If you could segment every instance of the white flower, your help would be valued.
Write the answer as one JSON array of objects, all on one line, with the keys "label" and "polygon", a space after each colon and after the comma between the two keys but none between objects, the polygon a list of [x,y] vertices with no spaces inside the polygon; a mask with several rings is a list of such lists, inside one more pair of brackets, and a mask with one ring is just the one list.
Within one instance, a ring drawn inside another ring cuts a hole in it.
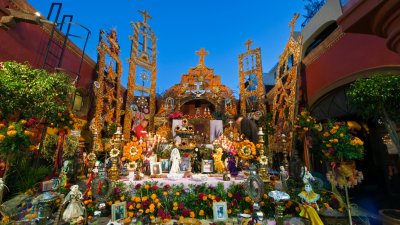
[{"label": "white flower", "polygon": [[264,166],[268,165],[268,158],[265,156],[261,156],[260,159],[260,163],[263,167]]},{"label": "white flower", "polygon": [[110,153],[110,156],[113,157],[117,157],[120,153],[120,151],[118,149],[114,148],[113,148]]}]

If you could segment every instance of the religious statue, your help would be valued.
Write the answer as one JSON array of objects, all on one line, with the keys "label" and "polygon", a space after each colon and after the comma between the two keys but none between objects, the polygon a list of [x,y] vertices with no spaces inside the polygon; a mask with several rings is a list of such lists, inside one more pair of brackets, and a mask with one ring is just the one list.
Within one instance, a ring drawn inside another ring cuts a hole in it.
[{"label": "religious statue", "polygon": [[286,170],[284,166],[280,166],[280,178],[282,186],[282,188],[286,188],[286,182],[289,178],[289,174]]},{"label": "religious statue", "polygon": [[313,176],[308,170],[306,166],[304,166],[304,171],[303,178],[302,178],[304,183],[307,184],[305,183],[310,183],[316,180],[315,179]]},{"label": "religious statue", "polygon": [[312,224],[313,225],[323,225],[323,223],[318,215],[318,214],[315,209],[319,210],[317,203],[320,197],[320,195],[314,192],[311,185],[312,184],[306,183],[303,191],[298,194],[302,202],[300,215],[301,216],[311,220]]},{"label": "religious statue", "polygon": [[77,185],[73,185],[72,187],[71,185],[71,190],[66,196],[63,204],[69,202],[69,203],[65,210],[63,214],[63,220],[68,222],[79,217],[84,215],[85,209],[85,208],[81,200],[83,197],[82,193],[79,190],[79,186]]},{"label": "religious statue", "polygon": [[61,187],[65,187],[67,185],[68,181],[68,175],[70,171],[70,166],[71,162],[68,160],[66,160],[66,162],[65,160],[61,169],[60,176],[59,174],[60,180],[60,185]]},{"label": "religious statue", "polygon": [[174,148],[171,153],[170,159],[171,163],[171,168],[169,174],[175,174],[179,172],[180,171],[179,167],[181,159],[180,154],[178,148]]}]

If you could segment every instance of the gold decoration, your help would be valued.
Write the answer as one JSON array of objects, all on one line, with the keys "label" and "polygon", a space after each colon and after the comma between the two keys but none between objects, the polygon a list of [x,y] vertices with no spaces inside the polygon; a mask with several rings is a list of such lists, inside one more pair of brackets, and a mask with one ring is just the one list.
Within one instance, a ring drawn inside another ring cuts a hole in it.
[{"label": "gold decoration", "polygon": [[248,140],[243,140],[245,141],[239,142],[238,141],[237,146],[236,148],[238,156],[243,159],[248,160],[246,159],[251,159],[255,157],[257,152],[256,151],[255,144]]},{"label": "gold decoration", "polygon": [[287,161],[286,156],[291,154],[293,147],[293,127],[298,108],[299,79],[302,45],[302,36],[295,36],[294,30],[294,26],[299,14],[296,14],[289,24],[290,30],[290,37],[283,52],[280,57],[276,73],[276,84],[272,90],[268,94],[269,101],[272,101],[272,106],[273,118],[272,118],[275,134],[269,136],[269,146],[272,151],[284,153],[284,162]]},{"label": "gold decoration", "polygon": [[[132,125],[133,113],[130,108],[133,103],[134,105],[134,93],[139,90],[149,95],[149,115],[148,115],[150,131],[154,130],[154,118],[156,106],[156,76],[157,72],[156,65],[156,53],[157,55],[156,42],[157,39],[148,23],[148,19],[152,19],[150,15],[145,11],[138,11],[144,16],[143,22],[139,21],[134,23],[131,23],[133,27],[133,35],[130,36],[131,44],[131,53],[129,61],[128,83],[125,110],[123,135],[125,140],[129,140],[131,127]],[[145,87],[137,82],[136,77],[139,72],[138,67],[150,73],[150,88]],[[150,41],[151,46],[147,46]],[[147,31],[145,33],[141,30]]]},{"label": "gold decoration", "polygon": [[[112,30],[109,34],[105,35],[103,29],[100,33],[100,41],[97,48],[99,56],[98,65],[98,79],[94,82],[95,104],[95,110],[94,117],[90,126],[91,130],[94,135],[93,142],[93,147],[95,151],[103,151],[101,139],[101,131],[105,122],[120,124],[122,101],[120,100],[121,86],[120,78],[122,73],[122,63],[119,57],[119,46],[116,35],[116,31]],[[112,62],[108,65],[106,65],[106,58],[111,58],[116,65],[116,70],[113,70],[114,66]]]},{"label": "gold decoration", "polygon": [[[261,48],[251,49],[252,40],[248,40],[245,44],[247,47],[247,51],[239,55],[239,73],[240,95],[241,102],[240,105],[240,111],[243,116],[246,116],[248,112],[253,111],[260,111],[264,114],[266,113],[266,109],[264,101],[265,97],[265,89],[263,84],[263,80],[261,58]],[[250,101],[258,102],[254,108],[249,108],[246,104]],[[255,87],[253,91],[245,87],[246,83],[248,82],[248,86],[253,84]],[[252,83],[253,81],[249,79],[256,79],[256,84]],[[248,81],[244,81],[246,77],[248,77]],[[252,98],[256,98],[256,100],[252,100]],[[256,76],[253,78],[251,76]]]},{"label": "gold decoration", "polygon": [[[180,83],[173,86],[166,91],[163,101],[159,110],[158,115],[163,115],[165,116],[174,111],[182,111],[181,107],[193,100],[206,100],[214,106],[216,111],[228,113],[231,115],[236,115],[236,102],[232,91],[226,86],[221,83],[220,76],[214,74],[214,70],[205,66],[204,57],[209,54],[203,49],[201,49],[195,53],[199,55],[199,62],[197,66],[189,69],[188,73],[182,75]],[[195,119],[202,118],[213,119],[210,114],[202,113],[198,115],[185,115],[185,118],[189,119]],[[225,99],[230,100],[231,104],[229,105],[223,104]],[[168,108],[164,107],[168,105]]]}]

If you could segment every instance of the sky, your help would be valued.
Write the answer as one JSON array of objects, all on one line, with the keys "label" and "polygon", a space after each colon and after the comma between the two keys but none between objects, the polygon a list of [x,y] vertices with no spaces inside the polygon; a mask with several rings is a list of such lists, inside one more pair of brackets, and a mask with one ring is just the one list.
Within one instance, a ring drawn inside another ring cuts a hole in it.
[{"label": "sky", "polygon": [[[133,32],[130,22],[142,21],[143,17],[137,10],[147,10],[152,17],[149,23],[157,37],[157,92],[161,93],[173,85],[180,82],[181,75],[187,73],[189,68],[197,66],[199,57],[194,53],[203,47],[210,53],[205,59],[206,66],[214,69],[216,75],[220,75],[222,83],[231,88],[237,96],[239,87],[238,70],[238,55],[246,51],[245,42],[249,39],[253,40],[252,48],[261,47],[263,72],[268,72],[277,62],[288,40],[290,31],[288,24],[293,17],[294,13],[304,14],[304,0],[282,0],[278,1],[268,0],[133,0],[115,0],[111,1],[99,0],[61,0],[62,6],[61,15],[73,15],[73,21],[90,29],[91,33],[85,52],[96,62],[97,57],[97,47],[100,29],[108,30],[116,29],[121,50],[120,56],[123,64],[122,84],[126,87],[128,76],[128,61],[131,44],[129,37]],[[43,16],[47,16],[52,1],[40,0],[28,0]],[[81,35],[85,34],[80,28],[74,27],[70,33]],[[296,32],[300,30],[303,19],[301,15],[295,27]],[[72,39],[79,47],[83,47],[82,41],[78,39]]]}]

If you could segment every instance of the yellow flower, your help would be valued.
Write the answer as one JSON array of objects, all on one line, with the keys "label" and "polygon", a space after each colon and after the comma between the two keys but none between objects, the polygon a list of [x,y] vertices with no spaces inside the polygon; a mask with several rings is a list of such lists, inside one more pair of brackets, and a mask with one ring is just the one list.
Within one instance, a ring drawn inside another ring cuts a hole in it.
[{"label": "yellow flower", "polygon": [[265,205],[264,201],[261,201],[260,204],[260,206],[264,206]]},{"label": "yellow flower", "polygon": [[144,212],[143,209],[141,209],[137,212],[142,213]]},{"label": "yellow flower", "polygon": [[14,130],[15,130],[15,126],[11,125],[8,127],[8,129],[9,131]]},{"label": "yellow flower", "polygon": [[153,208],[149,208],[149,212],[152,213],[156,210]]},{"label": "yellow flower", "polygon": [[248,196],[246,196],[245,199],[246,202],[250,202],[251,200],[252,199]]},{"label": "yellow flower", "polygon": [[326,148],[327,146],[328,148],[333,146],[330,144],[326,144]]},{"label": "yellow flower", "polygon": [[120,199],[122,201],[126,200],[125,199],[125,196],[121,196]]},{"label": "yellow flower", "polygon": [[152,198],[153,200],[157,198],[157,195],[156,194],[152,194],[151,196],[151,200]]},{"label": "yellow flower", "polygon": [[151,211],[148,209],[146,209],[145,212],[147,214]]},{"label": "yellow flower", "polygon": [[228,209],[227,213],[230,214],[232,213],[231,209]]},{"label": "yellow flower", "polygon": [[151,221],[155,220],[155,217],[154,216],[150,216],[150,220],[153,220]]},{"label": "yellow flower", "polygon": [[4,140],[5,138],[5,136],[1,134],[0,135],[0,141]]},{"label": "yellow flower", "polygon": [[329,137],[330,135],[330,133],[328,132],[324,132],[323,136],[325,137]]},{"label": "yellow flower", "polygon": [[174,202],[173,205],[174,207],[178,207],[178,203],[176,202]]},{"label": "yellow flower", "polygon": [[181,194],[178,192],[176,192],[175,195],[178,196]]},{"label": "yellow flower", "polygon": [[107,204],[111,206],[112,205],[112,201],[109,201]]},{"label": "yellow flower", "polygon": [[228,197],[231,198],[232,198],[233,194],[232,196],[232,193],[228,192]]},{"label": "yellow flower", "polygon": [[149,200],[148,199],[148,197],[146,196],[144,196],[141,198],[142,202],[145,201]]},{"label": "yellow flower", "polygon": [[264,199],[267,199],[268,197],[267,193],[266,195],[265,193],[263,196]]},{"label": "yellow flower", "polygon": [[342,133],[340,133],[340,137],[344,137],[344,134]]},{"label": "yellow flower", "polygon": [[135,216],[134,215],[134,213],[132,212],[128,212],[128,216],[131,217]]},{"label": "yellow flower", "polygon": [[303,129],[304,131],[308,131],[310,129],[308,127],[304,127]]},{"label": "yellow flower", "polygon": [[154,203],[158,203],[159,201],[159,199],[157,197],[155,200],[154,198]]},{"label": "yellow flower", "polygon": [[207,196],[205,194],[202,199],[204,201],[208,200],[207,199]]},{"label": "yellow flower", "polygon": [[152,202],[149,206],[150,209],[154,209],[155,207],[155,206]]},{"label": "yellow flower", "polygon": [[159,208],[161,207],[161,203],[159,201],[157,204],[158,209]]},{"label": "yellow flower", "polygon": [[141,202],[141,198],[139,197],[135,197],[135,202],[137,203]]},{"label": "yellow flower", "polygon": [[17,132],[14,130],[9,130],[11,131],[7,131],[7,135],[10,136],[15,136]]},{"label": "yellow flower", "polygon": [[173,210],[174,211],[178,210],[178,209],[177,205],[176,208],[174,205]]},{"label": "yellow flower", "polygon": [[250,212],[250,210],[249,209],[245,209],[244,212],[245,214],[249,214]]},{"label": "yellow flower", "polygon": [[149,185],[145,185],[144,187],[146,190],[150,188],[150,186]]},{"label": "yellow flower", "polygon": [[202,210],[199,211],[199,216],[204,216],[204,211]]},{"label": "yellow flower", "polygon": [[141,204],[139,202],[137,205],[136,203],[136,208],[139,209],[141,208]]},{"label": "yellow flower", "polygon": [[190,217],[193,218],[195,217],[195,214],[192,210],[190,213]]},{"label": "yellow flower", "polygon": [[165,196],[169,195],[167,194],[169,193],[164,191],[163,194]]},{"label": "yellow flower", "polygon": [[133,205],[130,205],[129,208],[129,210],[133,210],[134,209]]}]

